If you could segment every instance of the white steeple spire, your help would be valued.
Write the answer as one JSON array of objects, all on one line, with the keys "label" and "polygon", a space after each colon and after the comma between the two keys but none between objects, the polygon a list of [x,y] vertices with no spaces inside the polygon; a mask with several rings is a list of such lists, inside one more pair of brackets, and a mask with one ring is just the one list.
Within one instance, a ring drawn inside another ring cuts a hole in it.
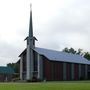
[{"label": "white steeple spire", "polygon": [[32,17],[32,4],[30,4],[30,17],[29,30],[29,35],[27,39],[26,37],[27,41],[27,59],[26,64],[27,62],[26,69],[26,79],[28,80],[32,80],[33,76],[33,60],[34,62],[33,57],[33,50],[34,46],[33,42],[34,42],[33,34],[33,30]]}]

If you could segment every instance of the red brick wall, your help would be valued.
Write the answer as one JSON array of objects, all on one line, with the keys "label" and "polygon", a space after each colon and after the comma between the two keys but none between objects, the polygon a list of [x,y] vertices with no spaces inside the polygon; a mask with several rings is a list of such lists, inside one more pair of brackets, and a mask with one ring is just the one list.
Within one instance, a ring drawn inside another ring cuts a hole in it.
[{"label": "red brick wall", "polygon": [[43,61],[44,65],[44,69],[43,67],[44,71],[43,75],[44,73],[44,78],[46,78],[46,80],[63,80],[63,63],[58,62],[54,61],[49,61],[48,59],[44,59]]},{"label": "red brick wall", "polygon": [[44,78],[47,80],[51,80],[51,72],[50,61],[46,60],[44,60]]},{"label": "red brick wall", "polygon": [[74,64],[74,79],[77,80],[79,79],[79,65],[78,64]]},{"label": "red brick wall", "polygon": [[54,62],[54,68],[53,73],[54,71],[54,80],[58,80],[56,81],[60,80],[63,80],[63,63],[58,62]]},{"label": "red brick wall", "polygon": [[72,64],[68,63],[66,65],[66,80],[70,80],[71,78],[71,65]]}]

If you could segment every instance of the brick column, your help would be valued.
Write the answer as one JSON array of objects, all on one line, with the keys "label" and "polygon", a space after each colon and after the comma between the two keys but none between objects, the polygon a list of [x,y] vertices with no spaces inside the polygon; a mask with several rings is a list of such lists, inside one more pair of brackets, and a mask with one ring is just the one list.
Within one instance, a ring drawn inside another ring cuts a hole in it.
[{"label": "brick column", "polygon": [[74,80],[74,64],[72,62],[71,67],[71,79]]},{"label": "brick column", "polygon": [[63,63],[63,80],[66,80],[66,63]]},{"label": "brick column", "polygon": [[85,65],[85,79],[87,79],[88,69],[88,67],[87,69],[88,65]]},{"label": "brick column", "polygon": [[79,64],[79,80],[81,77],[81,64]]},{"label": "brick column", "polygon": [[43,77],[43,65],[42,60],[42,56],[38,54],[38,79],[41,79],[42,81]]},{"label": "brick column", "polygon": [[23,56],[21,56],[20,61],[20,80],[23,80]]}]

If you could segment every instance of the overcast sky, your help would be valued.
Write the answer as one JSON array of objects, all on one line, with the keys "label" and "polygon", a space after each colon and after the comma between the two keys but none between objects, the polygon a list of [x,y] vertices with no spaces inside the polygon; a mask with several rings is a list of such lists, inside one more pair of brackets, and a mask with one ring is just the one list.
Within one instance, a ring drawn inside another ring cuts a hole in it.
[{"label": "overcast sky", "polygon": [[38,40],[39,41],[35,43],[37,47],[48,48],[56,50],[61,50],[66,47],[72,47],[76,49],[81,48],[85,51],[90,51],[90,9],[90,0],[0,0],[0,65],[5,65],[10,62],[15,62],[19,59],[18,56],[25,48],[26,47],[26,43],[24,40],[27,35],[28,35],[29,27],[29,22],[30,6],[30,2],[32,2],[33,18],[33,22],[34,36],[36,36]]}]

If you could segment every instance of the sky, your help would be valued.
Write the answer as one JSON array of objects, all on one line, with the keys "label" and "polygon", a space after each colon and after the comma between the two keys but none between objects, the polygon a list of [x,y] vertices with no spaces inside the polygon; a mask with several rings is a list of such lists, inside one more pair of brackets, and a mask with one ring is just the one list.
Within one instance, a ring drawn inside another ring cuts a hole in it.
[{"label": "sky", "polygon": [[18,57],[21,52],[26,48],[26,41],[23,40],[28,36],[29,26],[30,8],[30,3],[32,3],[32,7],[33,23],[34,36],[39,40],[36,42],[36,46],[39,47],[57,50],[61,50],[66,47],[72,47],[76,49],[80,48],[84,50],[89,52],[90,50],[90,8],[90,0],[0,0],[0,65],[3,66],[7,64],[8,63],[14,63],[18,61],[19,57]]}]

